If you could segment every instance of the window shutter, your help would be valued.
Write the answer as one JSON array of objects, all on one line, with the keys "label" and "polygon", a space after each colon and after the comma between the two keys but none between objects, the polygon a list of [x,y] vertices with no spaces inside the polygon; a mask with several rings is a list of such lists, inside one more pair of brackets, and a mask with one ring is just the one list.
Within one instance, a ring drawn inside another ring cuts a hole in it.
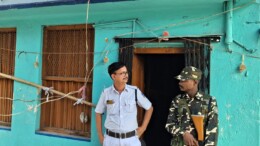
[{"label": "window shutter", "polygon": [[[72,91],[76,91],[84,85],[85,81],[84,77],[86,76],[86,56],[88,63],[87,69],[88,71],[88,76],[93,65],[93,54],[92,54],[94,47],[94,31],[93,27],[88,25],[88,42],[88,52],[86,52],[86,25],[69,25],[67,26],[49,26],[44,28],[43,62],[42,77],[42,82],[45,87],[53,87],[54,89],[64,93],[68,93]],[[62,134],[78,136],[90,138],[91,134],[91,107],[81,104],[73,106],[74,101],[64,97],[63,99],[41,105],[41,119],[40,130]],[[86,100],[91,102],[92,88],[92,73],[86,87]],[[86,115],[88,119],[87,122],[84,122]],[[43,91],[42,98],[46,98]],[[59,98],[54,95],[53,99]],[[80,95],[73,95],[80,97]]]},{"label": "window shutter", "polygon": [[[11,29],[7,28],[8,29],[0,29],[0,72],[10,75],[14,76],[15,58],[15,53],[16,47],[15,49],[16,43],[16,29],[10,28]],[[13,85],[14,81],[12,80],[0,77],[0,97],[9,98],[13,99]],[[8,115],[12,114],[12,102],[11,100],[3,99],[4,100],[0,100],[0,114],[3,115]],[[3,126],[11,127],[11,122],[12,116],[0,116],[0,125]]]}]

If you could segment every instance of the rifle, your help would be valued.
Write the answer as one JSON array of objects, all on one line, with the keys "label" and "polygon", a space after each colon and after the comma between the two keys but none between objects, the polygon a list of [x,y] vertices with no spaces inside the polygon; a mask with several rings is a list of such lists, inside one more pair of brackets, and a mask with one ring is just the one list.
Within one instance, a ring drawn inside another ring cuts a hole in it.
[{"label": "rifle", "polygon": [[195,128],[198,134],[198,139],[199,141],[203,141],[204,139],[204,121],[203,123],[204,119],[204,115],[191,115],[193,122],[195,126]]}]

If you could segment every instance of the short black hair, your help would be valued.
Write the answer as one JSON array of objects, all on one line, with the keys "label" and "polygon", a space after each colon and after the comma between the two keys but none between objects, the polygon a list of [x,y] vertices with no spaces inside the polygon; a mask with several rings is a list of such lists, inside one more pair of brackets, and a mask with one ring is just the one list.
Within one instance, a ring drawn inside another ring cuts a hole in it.
[{"label": "short black hair", "polygon": [[126,68],[126,65],[122,62],[115,62],[111,64],[110,64],[108,68],[108,72],[110,76],[116,71],[121,68],[125,66]]}]

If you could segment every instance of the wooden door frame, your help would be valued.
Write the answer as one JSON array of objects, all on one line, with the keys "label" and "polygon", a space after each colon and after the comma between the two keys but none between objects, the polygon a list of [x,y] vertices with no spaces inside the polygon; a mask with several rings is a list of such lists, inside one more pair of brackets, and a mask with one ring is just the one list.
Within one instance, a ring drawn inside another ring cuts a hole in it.
[{"label": "wooden door frame", "polygon": [[[145,86],[144,81],[144,58],[141,56],[150,54],[157,55],[162,54],[160,55],[173,54],[184,54],[185,52],[185,48],[134,48],[133,52],[132,69],[132,85],[136,86],[144,93]],[[142,108],[138,108],[138,123],[139,125],[142,124],[143,119],[144,115],[144,111]]]}]

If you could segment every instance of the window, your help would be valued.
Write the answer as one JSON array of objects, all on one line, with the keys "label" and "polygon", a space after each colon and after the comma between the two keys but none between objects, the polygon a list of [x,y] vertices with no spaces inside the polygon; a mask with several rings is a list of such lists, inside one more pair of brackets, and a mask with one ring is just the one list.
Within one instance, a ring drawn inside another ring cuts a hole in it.
[{"label": "window", "polygon": [[[13,77],[14,73],[15,56],[16,36],[16,30],[14,29],[0,29],[0,72],[5,74],[12,75]],[[13,80],[8,79],[1,77],[0,78],[0,98],[1,96],[0,103],[0,112],[1,116],[0,117],[0,126],[5,126],[10,127],[11,125],[11,116],[6,116],[12,114],[12,100],[9,99],[13,99]]]},{"label": "window", "polygon": [[[44,28],[43,60],[42,67],[42,85],[48,87],[52,87],[56,90],[65,93],[78,90],[85,84],[85,76],[88,76],[93,65],[93,54],[87,52],[93,52],[94,44],[94,31],[93,27],[84,25],[71,25],[69,26],[50,26]],[[41,106],[41,117],[40,130],[50,132],[61,134],[85,137],[90,138],[91,122],[91,107],[86,105],[81,104],[74,106],[72,105],[76,102],[64,97],[63,99],[52,102],[49,102]],[[87,82],[86,93],[86,100],[91,102],[92,88],[92,74]],[[88,117],[87,122],[82,122],[80,119],[80,114]],[[87,27],[88,36],[87,34],[88,49],[86,53],[86,26]],[[87,67],[88,73],[86,73],[86,59],[87,61]],[[46,98],[43,92],[42,98]],[[60,98],[58,97],[54,95],[54,99]],[[80,98],[80,95],[73,95],[76,96]]]}]

